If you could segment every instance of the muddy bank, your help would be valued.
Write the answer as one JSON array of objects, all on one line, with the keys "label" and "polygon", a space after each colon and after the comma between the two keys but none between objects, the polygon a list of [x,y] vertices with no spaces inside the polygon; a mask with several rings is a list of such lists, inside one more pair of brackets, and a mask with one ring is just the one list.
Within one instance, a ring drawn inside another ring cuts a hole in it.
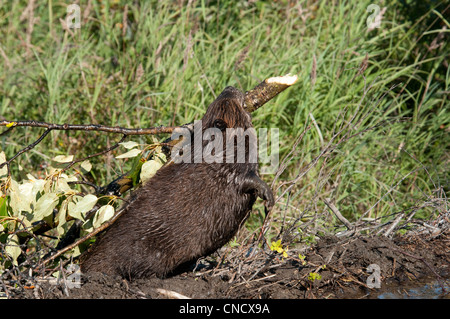
[{"label": "muddy bank", "polygon": [[[241,299],[269,299],[376,298],[386,293],[386,288],[391,287],[399,293],[385,296],[404,298],[402,287],[411,287],[432,281],[443,289],[438,297],[449,298],[448,290],[450,273],[450,237],[448,233],[429,240],[412,236],[390,239],[383,237],[359,237],[340,239],[333,237],[322,237],[315,246],[299,252],[292,250],[288,258],[283,258],[280,254],[266,260],[262,268],[254,268],[252,277],[243,275],[242,270],[245,260],[235,268],[228,263],[217,264],[211,256],[203,262],[203,269],[183,273],[166,279],[153,278],[136,280],[131,282],[95,273],[81,275],[81,284],[79,288],[64,289],[61,285],[39,282],[27,289],[17,289],[9,292],[11,298],[173,298],[187,297],[201,299],[220,299],[224,298]],[[379,278],[380,288],[376,287]],[[429,294],[423,298],[431,298]]]}]

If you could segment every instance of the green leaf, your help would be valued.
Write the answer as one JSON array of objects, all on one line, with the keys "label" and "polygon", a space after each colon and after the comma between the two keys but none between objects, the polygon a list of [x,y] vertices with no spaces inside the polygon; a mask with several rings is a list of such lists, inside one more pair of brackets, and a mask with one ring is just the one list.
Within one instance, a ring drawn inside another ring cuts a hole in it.
[{"label": "green leaf", "polygon": [[[83,219],[83,215],[82,217],[81,213],[76,213],[74,207],[75,209],[76,203],[71,201],[67,205],[67,214],[72,217],[76,219],[84,220]],[[76,199],[74,198],[79,196],[74,196],[73,199]]]},{"label": "green leaf", "polygon": [[1,216],[5,216],[9,215],[7,213],[7,198],[9,197],[0,197],[0,218]]},{"label": "green leaf", "polygon": [[10,200],[9,205],[11,206],[14,216],[18,216],[23,211],[31,212],[31,203],[34,202],[34,198],[32,188],[33,190],[33,183],[26,183],[19,185],[15,180],[11,180],[9,191]]},{"label": "green leaf", "polygon": [[278,241],[274,242],[272,240],[270,248],[273,251],[277,251],[277,252],[282,254],[284,258],[285,257],[289,257],[288,256],[286,249],[282,247],[281,240],[280,238]]},{"label": "green leaf", "polygon": [[282,250],[281,240],[280,238],[278,241],[274,242],[272,240],[270,248],[273,252],[274,251],[280,252],[281,248]]},{"label": "green leaf", "polygon": [[68,184],[67,179],[63,178],[58,178],[56,182],[55,183],[55,192],[64,194],[72,191],[72,190]]},{"label": "green leaf", "polygon": [[315,272],[311,272],[310,274],[309,272],[308,279],[313,282],[316,280],[321,280],[322,278],[323,277],[319,274]]},{"label": "green leaf", "polygon": [[140,174],[142,166],[145,162],[145,159],[144,159],[140,157],[136,157],[133,161],[132,166],[132,168],[126,177],[132,180],[133,187],[137,185],[140,180]]}]

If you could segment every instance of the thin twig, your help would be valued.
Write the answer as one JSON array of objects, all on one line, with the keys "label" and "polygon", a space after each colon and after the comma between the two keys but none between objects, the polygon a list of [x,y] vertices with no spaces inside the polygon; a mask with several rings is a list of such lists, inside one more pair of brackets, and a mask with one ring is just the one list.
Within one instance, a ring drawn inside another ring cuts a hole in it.
[{"label": "thin twig", "polygon": [[404,216],[404,213],[400,214],[393,222],[392,225],[388,228],[384,234],[385,237],[388,237],[398,224]]},{"label": "thin twig", "polygon": [[[22,154],[28,151],[33,148],[38,144],[51,132],[52,128],[47,128],[47,130],[34,142],[21,150],[12,157],[7,161],[3,163],[0,164],[0,169],[5,165],[7,165],[9,171],[9,164],[16,158]],[[0,122],[4,122],[6,121],[2,121]],[[0,125],[1,127],[1,123]]]},{"label": "thin twig", "polygon": [[355,227],[342,215],[335,205],[331,203],[331,199],[327,198],[328,199],[322,198],[323,201],[330,209],[341,222],[345,225],[348,230],[352,230],[355,231]]},{"label": "thin twig", "polygon": [[124,141],[127,136],[128,135],[124,134],[120,141],[105,150],[102,151],[88,156],[87,157],[72,161],[65,167],[61,170],[64,171],[68,169],[74,165],[75,164],[84,161],[93,157],[99,156],[107,153],[115,149]]}]

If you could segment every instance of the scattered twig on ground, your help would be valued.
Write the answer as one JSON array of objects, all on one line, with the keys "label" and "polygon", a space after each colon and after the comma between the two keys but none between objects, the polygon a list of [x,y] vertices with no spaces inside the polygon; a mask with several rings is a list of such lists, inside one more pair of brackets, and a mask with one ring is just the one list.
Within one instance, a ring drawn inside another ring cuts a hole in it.
[{"label": "scattered twig on ground", "polygon": [[356,227],[353,225],[344,217],[333,203],[331,203],[331,199],[329,198],[325,199],[323,199],[323,201],[330,209],[341,222],[346,226],[347,230],[347,231],[345,235],[349,235],[347,233],[353,233],[356,231]]},{"label": "scattered twig on ground", "polygon": [[191,298],[181,294],[174,291],[164,289],[160,288],[156,288],[155,291],[162,295],[171,299],[191,299]]}]

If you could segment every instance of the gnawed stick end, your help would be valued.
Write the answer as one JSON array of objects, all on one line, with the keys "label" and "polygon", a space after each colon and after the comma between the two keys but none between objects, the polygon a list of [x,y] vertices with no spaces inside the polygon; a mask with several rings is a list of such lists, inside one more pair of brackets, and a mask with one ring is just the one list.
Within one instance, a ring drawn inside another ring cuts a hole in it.
[{"label": "gnawed stick end", "polygon": [[299,76],[295,75],[288,74],[284,76],[272,77],[265,80],[268,83],[276,83],[282,85],[290,86],[296,83],[298,79],[298,77]]},{"label": "gnawed stick end", "polygon": [[280,93],[297,82],[299,76],[295,75],[288,74],[284,76],[271,77],[265,80],[258,85],[253,89],[245,93],[244,107],[248,112],[252,112],[260,107]]}]

